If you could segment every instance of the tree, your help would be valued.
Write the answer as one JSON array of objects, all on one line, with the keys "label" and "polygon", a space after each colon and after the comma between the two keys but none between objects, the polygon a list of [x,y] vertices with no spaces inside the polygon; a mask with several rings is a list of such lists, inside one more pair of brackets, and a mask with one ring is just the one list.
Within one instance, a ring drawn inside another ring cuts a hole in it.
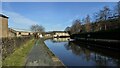
[{"label": "tree", "polygon": [[120,1],[119,1],[116,6],[116,9],[115,10],[120,17]]},{"label": "tree", "polygon": [[69,33],[70,35],[71,26],[70,28],[69,26],[65,28],[65,31]]},{"label": "tree", "polygon": [[103,9],[103,17],[105,21],[106,21],[111,14],[110,9],[108,6],[105,6]]},{"label": "tree", "polygon": [[32,25],[30,28],[32,31],[36,33],[36,32],[40,33],[45,31],[45,28],[43,26],[36,24],[37,25]]},{"label": "tree", "polygon": [[[95,22],[100,22],[100,25],[101,23],[104,24],[104,30],[108,29],[107,28],[107,23],[103,22],[105,23],[102,22],[108,20],[108,19],[111,15],[111,12],[109,7],[108,6],[104,6],[102,10],[100,10],[98,14],[97,12],[95,16],[97,19],[96,18],[97,21]],[[101,28],[102,26],[99,27]]]},{"label": "tree", "polygon": [[111,14],[110,9],[108,6],[104,6],[102,10],[98,11],[100,12],[95,14],[98,14],[96,16],[98,19],[98,21],[106,21]]},{"label": "tree", "polygon": [[83,25],[81,25],[82,27],[82,32],[81,30],[82,33],[86,32],[85,23],[85,18],[83,18],[81,22]]},{"label": "tree", "polygon": [[43,26],[36,24],[37,25],[33,25],[29,28],[34,32],[34,37],[37,38],[38,38],[38,33],[42,33],[46,30],[45,29]]},{"label": "tree", "polygon": [[78,33],[82,31],[82,28],[80,20],[78,20],[78,19],[74,21],[72,25],[70,30],[70,34],[74,34]]},{"label": "tree", "polygon": [[69,26],[65,28],[65,31],[70,31],[70,27]]},{"label": "tree", "polygon": [[88,33],[89,31],[90,33],[91,29],[90,17],[88,14],[85,20],[85,29]]}]

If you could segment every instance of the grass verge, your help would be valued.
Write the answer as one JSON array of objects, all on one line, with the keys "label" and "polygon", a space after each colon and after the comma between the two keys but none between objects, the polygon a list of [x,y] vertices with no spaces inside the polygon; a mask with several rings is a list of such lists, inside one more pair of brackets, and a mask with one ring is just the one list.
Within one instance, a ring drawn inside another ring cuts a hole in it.
[{"label": "grass verge", "polygon": [[27,42],[22,46],[20,48],[15,50],[15,52],[6,58],[5,59],[2,63],[3,66],[24,66],[27,55],[32,48],[32,47],[34,44],[35,40],[33,39],[32,39]]}]

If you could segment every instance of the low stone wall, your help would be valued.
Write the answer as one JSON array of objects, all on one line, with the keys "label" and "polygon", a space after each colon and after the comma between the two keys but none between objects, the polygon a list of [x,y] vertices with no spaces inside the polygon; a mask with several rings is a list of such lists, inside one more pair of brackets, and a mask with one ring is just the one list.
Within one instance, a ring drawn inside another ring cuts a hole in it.
[{"label": "low stone wall", "polygon": [[8,56],[14,52],[16,48],[18,48],[28,40],[31,38],[29,37],[15,37],[13,38],[2,38],[2,60],[3,60]]}]

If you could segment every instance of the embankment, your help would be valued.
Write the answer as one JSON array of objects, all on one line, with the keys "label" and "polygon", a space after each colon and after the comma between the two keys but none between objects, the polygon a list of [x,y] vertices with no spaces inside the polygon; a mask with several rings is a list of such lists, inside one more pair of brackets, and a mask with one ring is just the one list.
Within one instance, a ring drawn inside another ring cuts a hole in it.
[{"label": "embankment", "polygon": [[120,32],[120,28],[117,29],[104,31],[92,32],[82,33],[78,34],[74,34],[69,37],[72,39],[79,40],[81,42],[85,42],[89,44],[96,44],[94,46],[102,47],[103,48],[107,48],[115,50],[120,50],[120,46],[119,48],[120,42],[120,37],[119,39]]},{"label": "embankment", "polygon": [[24,66],[27,55],[29,52],[30,49],[31,51],[31,47],[32,48],[35,41],[34,39],[31,39],[21,45],[20,47],[15,49],[15,51],[4,59],[2,63],[3,66]]}]

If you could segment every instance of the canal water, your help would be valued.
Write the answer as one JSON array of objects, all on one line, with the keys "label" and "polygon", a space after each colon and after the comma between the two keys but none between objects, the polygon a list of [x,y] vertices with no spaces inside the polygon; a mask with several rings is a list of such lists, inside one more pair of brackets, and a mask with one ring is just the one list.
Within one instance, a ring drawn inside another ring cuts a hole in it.
[{"label": "canal water", "polygon": [[63,63],[64,64],[66,65],[64,66],[119,66],[120,64],[120,53],[115,51],[110,51],[107,49],[100,48],[94,47],[89,46],[89,44],[86,44],[79,41],[80,42],[70,42],[69,43],[68,38],[52,38],[54,39],[49,39],[45,41],[45,43],[50,49]]}]

